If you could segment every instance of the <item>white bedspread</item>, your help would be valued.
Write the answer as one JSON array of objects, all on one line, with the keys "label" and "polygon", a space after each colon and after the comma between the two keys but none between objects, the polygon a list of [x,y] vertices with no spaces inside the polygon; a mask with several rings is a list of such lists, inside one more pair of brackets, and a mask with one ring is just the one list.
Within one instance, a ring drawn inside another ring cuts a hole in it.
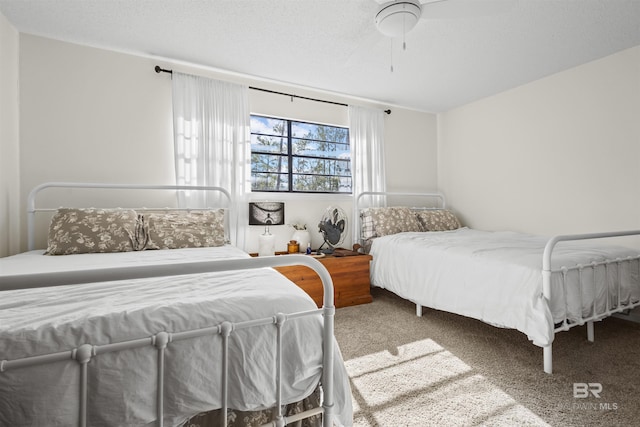
[{"label": "white bedspread", "polygon": [[159,264],[168,264],[229,259],[234,258],[245,258],[250,257],[247,253],[232,245],[225,245],[217,247],[193,248],[162,250],[152,250],[109,253],[92,253],[68,255],[44,255],[45,250],[34,250],[7,257],[0,258],[0,290],[2,289],[3,277],[26,274],[62,272],[106,268],[117,268],[135,266],[151,266]]},{"label": "white bedspread", "polygon": [[[554,324],[565,319],[574,320],[591,311],[595,300],[599,312],[607,303],[607,294],[611,308],[614,277],[617,273],[611,268],[605,273],[597,268],[596,277],[608,277],[594,294],[592,281],[588,276],[586,288],[581,293],[577,288],[577,272],[568,275],[567,305],[560,281],[560,272],[552,275],[552,301],[550,306],[542,295],[542,254],[547,238],[511,232],[489,232],[462,228],[454,231],[417,233],[402,233],[376,238],[369,253],[374,257],[371,266],[372,284],[389,290],[402,297],[421,305],[478,319],[496,326],[516,329],[526,334],[536,345],[543,346],[552,343]],[[562,242],[555,247],[551,268],[556,268],[629,255],[631,250],[620,247],[589,247],[581,243]],[[637,261],[624,267],[622,273],[624,277],[621,297],[624,302],[631,297],[636,302],[640,297],[640,290]]]},{"label": "white bedspread", "polygon": [[[151,336],[161,331],[175,332],[216,325],[226,320],[234,322],[271,316],[278,312],[286,313],[316,309],[315,303],[307,294],[273,269],[250,270],[87,284],[7,291],[0,293],[0,360],[71,349],[85,343],[97,345]],[[89,363],[89,385],[92,390],[89,406],[89,426],[131,426],[146,425],[155,419],[155,371],[157,354],[154,347],[99,355]],[[77,361],[68,361],[41,367],[11,370],[0,374],[0,425],[74,425],[79,410],[75,404],[79,371]],[[165,397],[165,423],[175,426],[194,414],[220,407],[219,379],[221,375],[221,359],[220,336],[170,343],[167,354]],[[266,390],[275,390],[274,326],[271,334],[259,333],[257,328],[233,332],[230,344],[231,353],[237,355],[230,360],[229,407],[241,410],[251,410],[272,407],[276,396],[267,394]],[[305,369],[285,369],[283,397],[287,404],[310,394],[320,381],[322,357],[322,318],[315,316],[285,323],[285,365],[301,366]],[[335,351],[335,395],[338,418],[345,425],[351,425],[352,408],[349,384],[340,353]],[[165,256],[181,257],[179,249]],[[196,249],[187,256],[194,261]]]}]

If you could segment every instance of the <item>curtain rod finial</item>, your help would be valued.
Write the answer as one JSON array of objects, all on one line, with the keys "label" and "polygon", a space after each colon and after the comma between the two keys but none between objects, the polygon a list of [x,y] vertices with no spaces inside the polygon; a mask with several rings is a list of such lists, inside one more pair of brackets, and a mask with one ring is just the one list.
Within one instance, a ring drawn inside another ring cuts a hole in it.
[{"label": "curtain rod finial", "polygon": [[155,72],[158,73],[164,72],[170,74],[174,73],[173,72],[172,70],[164,69],[157,65],[154,68]]}]

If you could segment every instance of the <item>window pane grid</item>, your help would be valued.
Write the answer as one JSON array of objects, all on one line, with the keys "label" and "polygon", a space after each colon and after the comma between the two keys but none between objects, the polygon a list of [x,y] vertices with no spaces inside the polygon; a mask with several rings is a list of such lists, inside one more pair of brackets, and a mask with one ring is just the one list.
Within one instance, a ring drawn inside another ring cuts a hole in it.
[{"label": "window pane grid", "polygon": [[349,161],[330,159],[300,157],[292,156],[293,164],[291,168],[293,173],[302,173],[310,175],[314,175],[350,177]]},{"label": "window pane grid", "polygon": [[288,156],[275,154],[260,154],[252,153],[251,168],[252,173],[255,172],[272,172],[287,173],[289,169],[288,160]]},{"label": "window pane grid", "polygon": [[289,187],[289,175],[280,173],[267,173],[260,172],[256,173],[252,173],[253,178],[252,186],[252,190],[254,189],[258,191],[288,191]]},{"label": "window pane grid", "polygon": [[350,162],[350,149],[347,128],[309,123],[251,115],[252,191],[331,193],[351,193],[352,184]]}]

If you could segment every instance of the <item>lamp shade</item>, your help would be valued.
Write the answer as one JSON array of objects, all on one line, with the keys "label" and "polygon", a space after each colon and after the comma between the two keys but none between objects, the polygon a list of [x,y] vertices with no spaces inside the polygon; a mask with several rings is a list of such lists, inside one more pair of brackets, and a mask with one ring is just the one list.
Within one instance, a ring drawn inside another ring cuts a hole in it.
[{"label": "lamp shade", "polygon": [[284,225],[285,218],[284,203],[282,202],[249,202],[249,225],[262,225],[266,226],[275,225]]}]

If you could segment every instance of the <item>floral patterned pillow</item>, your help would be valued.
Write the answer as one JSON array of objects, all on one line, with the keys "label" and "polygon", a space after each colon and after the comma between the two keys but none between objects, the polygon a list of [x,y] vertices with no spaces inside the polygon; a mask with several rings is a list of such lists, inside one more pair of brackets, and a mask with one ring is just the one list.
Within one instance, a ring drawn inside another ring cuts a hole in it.
[{"label": "floral patterned pillow", "polygon": [[454,230],[460,228],[461,224],[453,212],[446,210],[430,210],[428,211],[423,211],[416,213],[416,215],[424,231],[441,231]]},{"label": "floral patterned pillow", "polygon": [[134,210],[120,209],[101,209],[89,208],[85,209],[73,208],[59,208],[53,217],[50,224],[48,235],[48,246],[45,254],[50,255],[62,255],[88,253],[125,252],[134,250],[133,237],[136,229],[137,215]]},{"label": "floral patterned pillow", "polygon": [[378,237],[402,232],[417,231],[423,231],[413,212],[407,207],[374,207],[361,210],[362,235],[365,251],[368,251],[372,239]]},{"label": "floral patterned pillow", "polygon": [[375,232],[377,236],[383,236],[402,232],[421,231],[421,227],[412,211],[406,207],[391,207],[387,208],[377,208],[372,214],[375,226]]},{"label": "floral patterned pillow", "polygon": [[170,249],[221,246],[225,244],[224,209],[184,212],[146,213],[143,217],[146,244],[143,249]]}]

